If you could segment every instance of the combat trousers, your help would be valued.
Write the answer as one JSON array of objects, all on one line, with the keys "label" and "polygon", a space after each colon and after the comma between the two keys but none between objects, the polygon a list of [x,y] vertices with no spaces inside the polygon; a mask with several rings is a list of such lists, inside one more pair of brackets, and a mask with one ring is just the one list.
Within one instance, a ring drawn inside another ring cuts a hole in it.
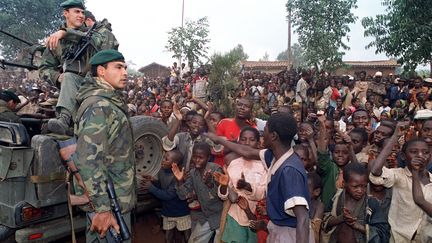
[{"label": "combat trousers", "polygon": [[63,74],[63,80],[61,83],[60,95],[59,96],[56,108],[57,112],[61,112],[61,109],[66,109],[72,117],[74,119],[78,108],[76,98],[79,89],[85,78],[75,73],[67,72]]},{"label": "combat trousers", "polygon": [[[90,231],[91,222],[89,220],[87,216],[86,237],[86,243],[104,243],[108,242],[104,239],[99,239],[98,237],[98,233]],[[132,232],[131,221],[131,212],[129,212],[122,215],[126,224],[127,225],[132,238],[133,234]],[[126,241],[122,241],[125,243],[130,243],[133,241],[130,239]],[[109,234],[108,231],[107,234]]]}]

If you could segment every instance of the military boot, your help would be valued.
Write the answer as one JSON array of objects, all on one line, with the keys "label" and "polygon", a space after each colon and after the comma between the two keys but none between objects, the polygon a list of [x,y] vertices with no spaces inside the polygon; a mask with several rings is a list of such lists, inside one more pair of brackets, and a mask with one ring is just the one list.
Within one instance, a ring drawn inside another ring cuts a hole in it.
[{"label": "military boot", "polygon": [[72,121],[70,113],[63,109],[63,110],[60,111],[59,117],[52,119],[51,118],[48,122],[48,126],[47,127],[50,132],[61,135],[67,135],[69,134],[71,129]]}]

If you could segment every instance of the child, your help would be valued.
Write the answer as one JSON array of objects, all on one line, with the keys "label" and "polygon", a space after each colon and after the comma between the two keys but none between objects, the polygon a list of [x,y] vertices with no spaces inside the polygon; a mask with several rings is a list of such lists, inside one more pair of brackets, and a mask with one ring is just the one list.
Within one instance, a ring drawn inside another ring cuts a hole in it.
[{"label": "child", "polygon": [[157,176],[157,181],[152,183],[150,180],[146,180],[143,187],[148,188],[149,192],[161,201],[162,206],[163,228],[165,231],[165,240],[167,243],[174,242],[175,228],[183,234],[183,239],[187,242],[191,233],[191,218],[189,212],[189,208],[186,201],[178,199],[175,187],[176,182],[171,169],[173,164],[179,164],[182,159],[182,155],[180,151],[176,150],[165,152],[161,166],[161,169]]},{"label": "child", "polygon": [[349,135],[351,139],[354,152],[358,162],[361,163],[368,163],[369,157],[369,156],[365,148],[368,144],[368,135],[365,129],[361,128],[355,128],[350,131]]},{"label": "child", "polygon": [[331,209],[332,204],[331,200],[335,194],[337,189],[342,189],[343,185],[343,170],[344,166],[348,164],[351,160],[355,159],[352,155],[352,148],[350,138],[346,136],[344,138],[345,141],[336,144],[332,153],[332,157],[331,158],[328,149],[327,129],[325,125],[326,118],[323,116],[319,116],[318,118],[320,122],[320,130],[318,138],[318,157],[317,172],[321,177],[323,181],[323,190],[321,198],[325,206],[325,210],[328,211]]},{"label": "child", "polygon": [[183,132],[177,133],[182,122],[183,118],[188,118],[181,115],[179,111],[175,109],[174,114],[176,119],[167,136],[162,138],[162,143],[164,150],[169,151],[175,148],[179,149],[184,155],[181,166],[186,168],[186,171],[189,171],[191,166],[190,166],[192,154],[192,149],[195,143],[200,142],[205,142],[209,144],[215,152],[219,152],[222,150],[222,146],[216,145],[209,139],[200,135],[204,131],[205,125],[205,121],[202,115],[196,114],[192,115],[189,123],[188,121],[189,132]]},{"label": "child", "polygon": [[311,222],[311,226],[314,233],[315,238],[315,242],[318,243],[320,242],[320,237],[321,223],[323,218],[324,210],[324,205],[321,201],[319,197],[320,197],[322,189],[322,183],[321,179],[317,173],[315,172],[311,172],[313,173],[308,173],[308,183],[309,191],[311,198],[310,214]]},{"label": "child", "polygon": [[294,151],[300,158],[303,161],[305,169],[307,173],[315,171],[315,166],[313,162],[311,162],[308,146],[307,148],[305,145],[299,144],[301,145],[297,145],[293,146]]},{"label": "child", "polygon": [[[236,197],[243,197],[250,212],[254,212],[256,205],[259,200],[263,199],[266,187],[266,176],[267,170],[260,160],[250,160],[240,157],[231,161],[224,176],[216,172],[214,175],[216,180],[220,184],[218,192],[219,197],[223,200],[227,200]],[[236,242],[257,242],[257,235],[249,227],[249,218],[246,212],[235,202],[230,205],[226,219],[226,223],[224,231],[222,234],[222,240],[227,243]],[[259,133],[257,129],[250,127],[244,127],[240,133],[239,143],[257,149],[259,144]],[[229,180],[227,178],[229,173]]]},{"label": "child", "polygon": [[412,162],[412,179],[413,181],[412,186],[414,202],[423,210],[426,214],[423,219],[421,225],[421,230],[418,234],[422,237],[419,237],[421,242],[432,242],[432,203],[427,201],[425,198],[421,184],[422,184],[421,179],[425,175],[425,170],[420,168],[422,163]]},{"label": "child", "polygon": [[172,114],[173,112],[173,104],[171,100],[166,99],[161,102],[160,112],[161,114],[161,120],[167,125],[169,129],[173,126],[175,118]]},{"label": "child", "polygon": [[397,168],[389,169],[383,166],[386,162],[386,158],[390,155],[392,148],[404,134],[408,129],[399,123],[389,142],[385,146],[372,165],[370,165],[371,171],[369,178],[372,183],[385,186],[387,188],[393,188],[393,194],[389,214],[389,222],[391,226],[391,242],[410,242],[413,240],[418,243],[425,233],[422,229],[424,225],[421,224],[424,219],[426,214],[422,204],[416,204],[413,197],[412,183],[414,168],[419,168],[419,179],[423,185],[423,192],[429,202],[432,200],[432,191],[431,174],[426,171],[427,162],[430,161],[430,151],[426,142],[422,139],[414,139],[407,142],[403,145],[401,156],[407,162],[407,167],[403,168]]},{"label": "child", "polygon": [[194,191],[201,208],[201,210],[196,210],[191,212],[191,216],[194,223],[192,226],[192,232],[188,242],[207,243],[215,232],[214,243],[219,242],[220,237],[219,234],[220,218],[223,205],[222,201],[218,198],[218,185],[212,176],[214,172],[223,172],[220,166],[214,163],[208,163],[211,152],[210,146],[206,143],[202,142],[198,142],[193,147],[191,160],[194,166],[190,171],[189,176],[185,177],[185,172],[184,167],[180,170],[176,164],[173,163],[172,170],[178,182],[177,189],[177,193],[180,199],[186,199],[190,193]]},{"label": "child", "polygon": [[345,180],[344,189],[339,189],[335,195],[332,208],[331,213],[326,215],[323,224],[323,238],[326,243],[328,238],[328,242],[366,242],[366,229],[365,225],[366,217],[366,211],[367,199],[366,192],[368,181],[368,172],[366,167],[364,164],[356,163],[350,163],[344,167],[344,171],[343,175]]}]

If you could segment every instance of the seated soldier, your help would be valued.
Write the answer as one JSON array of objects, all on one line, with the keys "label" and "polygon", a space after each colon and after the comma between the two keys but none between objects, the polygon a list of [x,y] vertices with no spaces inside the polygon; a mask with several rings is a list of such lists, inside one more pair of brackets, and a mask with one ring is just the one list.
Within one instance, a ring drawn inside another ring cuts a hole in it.
[{"label": "seated soldier", "polygon": [[8,90],[7,90],[0,92],[0,121],[10,122],[15,123],[21,123],[20,118],[14,111],[18,103],[20,103],[20,100],[17,95],[12,92]]}]

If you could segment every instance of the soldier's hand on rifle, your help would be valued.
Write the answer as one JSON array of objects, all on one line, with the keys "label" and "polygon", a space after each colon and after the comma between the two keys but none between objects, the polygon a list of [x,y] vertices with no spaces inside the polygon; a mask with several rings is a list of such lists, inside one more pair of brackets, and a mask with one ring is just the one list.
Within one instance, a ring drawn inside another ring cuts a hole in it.
[{"label": "soldier's hand on rifle", "polygon": [[62,30],[60,30],[49,36],[46,40],[46,46],[51,50],[53,50],[57,48],[59,41],[65,37],[66,35],[66,31]]},{"label": "soldier's hand on rifle", "polygon": [[111,212],[112,211],[106,211],[108,212],[95,213],[95,216],[93,217],[91,225],[90,230],[93,231],[97,232],[100,236],[100,238],[105,238],[106,234],[110,227],[112,227],[117,231],[115,232],[120,233],[120,228],[115,218]]}]

